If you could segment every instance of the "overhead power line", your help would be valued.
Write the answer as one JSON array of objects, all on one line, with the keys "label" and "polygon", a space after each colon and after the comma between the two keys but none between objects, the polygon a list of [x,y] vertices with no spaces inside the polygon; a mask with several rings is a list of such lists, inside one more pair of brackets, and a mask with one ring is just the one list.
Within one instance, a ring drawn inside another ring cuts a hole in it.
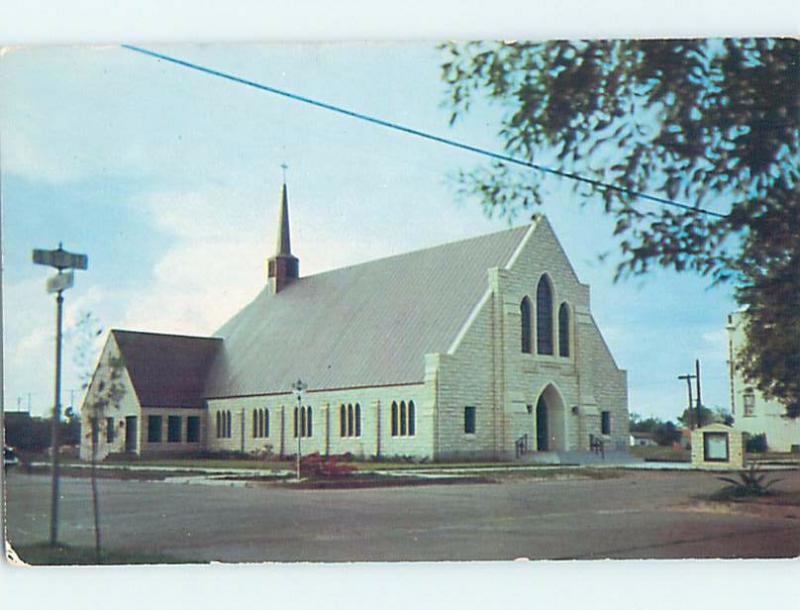
[{"label": "overhead power line", "polygon": [[345,108],[250,80],[157,52],[123,43],[123,48],[191,69],[323,109],[449,146],[498,160],[504,162],[529,168],[594,186],[602,189],[631,195],[641,199],[721,218],[727,217],[725,214],[697,207],[590,178],[574,173],[560,170],[447,138]]}]

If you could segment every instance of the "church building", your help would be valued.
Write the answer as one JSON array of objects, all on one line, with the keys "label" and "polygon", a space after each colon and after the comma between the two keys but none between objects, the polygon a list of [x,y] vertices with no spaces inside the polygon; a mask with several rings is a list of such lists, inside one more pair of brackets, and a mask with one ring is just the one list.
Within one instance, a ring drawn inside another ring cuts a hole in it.
[{"label": "church building", "polygon": [[[82,411],[86,430],[90,428],[88,405],[100,398],[114,369],[126,391],[116,408],[107,408],[96,427],[99,457],[126,451],[144,456],[230,452],[287,457],[296,453],[299,439],[302,454],[350,454],[363,459],[406,457],[433,460],[512,460],[533,452],[587,451],[601,441],[606,449],[625,451],[628,444],[627,374],[617,366],[591,314],[589,286],[580,282],[545,216],[537,215],[525,226],[302,277],[299,262],[291,252],[287,189],[283,184],[277,250],[269,260],[266,285],[254,299],[209,338],[112,330],[104,347]],[[308,386],[299,404],[291,389],[297,379]],[[85,438],[80,456],[90,459],[91,443]]]}]

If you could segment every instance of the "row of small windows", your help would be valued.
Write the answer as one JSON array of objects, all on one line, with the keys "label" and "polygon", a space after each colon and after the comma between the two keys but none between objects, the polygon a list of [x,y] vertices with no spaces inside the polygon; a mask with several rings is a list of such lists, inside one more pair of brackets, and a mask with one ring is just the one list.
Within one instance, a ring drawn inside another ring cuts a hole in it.
[{"label": "row of small windows", "polygon": [[299,416],[300,437],[312,437],[313,433],[313,413],[311,405],[298,408],[299,407],[294,407],[293,428],[293,435],[296,439],[298,435],[298,412]]},{"label": "row of small windows", "polygon": [[413,399],[407,403],[404,400],[399,403],[393,401],[391,405],[391,436],[395,437],[400,436],[415,436],[415,429],[416,425],[415,418],[415,405]]},{"label": "row of small windows", "polygon": [[[415,417],[415,405],[413,401],[393,401],[391,407],[391,430],[392,436],[414,436],[416,424]],[[339,415],[340,437],[360,437],[362,428],[361,405],[357,403],[340,404]],[[297,438],[298,422],[298,412],[300,421],[301,437],[309,437],[313,436],[313,413],[311,405],[299,408],[295,407],[293,418],[293,436]],[[270,436],[270,416],[269,409],[264,408],[252,410],[252,438],[265,438]],[[216,412],[216,438],[232,438],[232,416],[230,410],[225,410]]]},{"label": "row of small windows", "polygon": [[[148,443],[159,443],[163,442],[163,417],[159,415],[150,415],[147,419],[147,439]],[[167,416],[167,442],[172,443],[176,443],[183,442],[183,425],[181,416]],[[193,443],[200,442],[200,416],[188,416],[186,419],[186,442]],[[114,418],[109,417],[106,422],[107,428],[107,433],[106,437],[108,442],[113,442],[114,436],[113,426],[114,424]]]},{"label": "row of small windows", "polygon": [[[552,289],[548,277],[543,275],[537,286],[536,303],[536,348],[537,354],[548,355],[554,355],[553,331]],[[558,313],[558,336],[559,356],[564,357],[569,357],[570,347],[570,315],[569,306],[565,302],[560,305]],[[532,307],[530,299],[526,295],[520,304],[521,322],[521,352],[526,353],[532,353]]]},{"label": "row of small windows", "polygon": [[216,438],[231,438],[232,434],[232,427],[231,423],[232,419],[230,410],[216,412]]},{"label": "row of small windows", "polygon": [[252,425],[252,434],[254,438],[264,438],[269,437],[269,409],[254,409],[252,417],[253,418]]},{"label": "row of small windows", "polygon": [[361,408],[359,403],[354,404],[340,404],[340,437],[361,437]]}]

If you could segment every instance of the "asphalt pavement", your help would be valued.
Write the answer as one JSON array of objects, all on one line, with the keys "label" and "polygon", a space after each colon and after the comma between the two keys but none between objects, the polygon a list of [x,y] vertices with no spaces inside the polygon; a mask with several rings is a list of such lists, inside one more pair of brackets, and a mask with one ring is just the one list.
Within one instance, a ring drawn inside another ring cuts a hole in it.
[{"label": "asphalt pavement", "polygon": [[[800,513],[796,507],[767,511],[727,510],[722,507],[695,502],[694,497],[714,491],[722,485],[713,474],[693,472],[629,472],[619,478],[596,480],[511,480],[494,484],[460,484],[345,490],[311,490],[264,484],[241,487],[191,485],[179,483],[104,479],[99,481],[103,536],[108,548],[164,553],[191,561],[351,561],[641,558],[794,557],[800,555]],[[12,545],[45,541],[49,530],[49,478],[12,471],[6,481],[7,533]],[[91,545],[93,541],[89,479],[63,478],[61,484],[61,540],[67,544]],[[800,491],[800,472],[782,473],[779,487]]]}]

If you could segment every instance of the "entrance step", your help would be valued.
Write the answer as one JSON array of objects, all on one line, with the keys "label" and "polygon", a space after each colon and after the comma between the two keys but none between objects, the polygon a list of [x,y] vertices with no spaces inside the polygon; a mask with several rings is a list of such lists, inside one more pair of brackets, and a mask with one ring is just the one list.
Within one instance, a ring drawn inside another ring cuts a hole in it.
[{"label": "entrance step", "polygon": [[589,451],[554,451],[550,452],[529,452],[518,458],[517,462],[524,463],[558,465],[620,465],[642,463],[643,459],[635,457],[625,451],[606,451],[605,456]]}]

